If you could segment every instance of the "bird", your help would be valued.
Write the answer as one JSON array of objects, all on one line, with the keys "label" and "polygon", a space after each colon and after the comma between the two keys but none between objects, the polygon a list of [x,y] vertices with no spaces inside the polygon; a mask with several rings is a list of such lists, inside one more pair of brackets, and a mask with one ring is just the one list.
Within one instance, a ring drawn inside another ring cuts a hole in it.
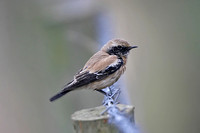
[{"label": "bird", "polygon": [[120,77],[124,72],[126,69],[127,57],[131,49],[137,48],[137,46],[132,46],[126,41],[122,39],[113,39],[109,41],[96,53],[88,60],[82,69],[81,69],[74,75],[73,80],[65,85],[62,90],[48,100],[52,102],[63,96],[68,93],[75,90],[86,89],[95,90],[105,94],[105,93],[102,89],[109,87],[115,83]]}]

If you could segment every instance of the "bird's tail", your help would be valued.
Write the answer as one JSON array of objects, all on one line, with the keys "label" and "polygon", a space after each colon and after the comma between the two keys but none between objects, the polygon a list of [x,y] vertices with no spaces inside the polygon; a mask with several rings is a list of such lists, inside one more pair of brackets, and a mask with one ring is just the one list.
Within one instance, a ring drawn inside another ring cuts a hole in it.
[{"label": "bird's tail", "polygon": [[67,88],[63,90],[52,97],[50,98],[50,102],[52,102],[63,96],[69,92],[73,90],[71,89],[69,89]]}]

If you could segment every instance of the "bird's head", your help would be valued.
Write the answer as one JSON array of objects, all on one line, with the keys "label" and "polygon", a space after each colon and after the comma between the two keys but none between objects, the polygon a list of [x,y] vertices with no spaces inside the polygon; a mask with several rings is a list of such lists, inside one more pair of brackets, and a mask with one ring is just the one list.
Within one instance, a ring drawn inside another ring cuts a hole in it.
[{"label": "bird's head", "polygon": [[104,45],[101,50],[111,55],[116,55],[120,57],[127,57],[127,54],[128,56],[130,50],[134,48],[137,48],[137,46],[131,46],[127,41],[120,39],[114,39],[112,40],[111,40]]}]

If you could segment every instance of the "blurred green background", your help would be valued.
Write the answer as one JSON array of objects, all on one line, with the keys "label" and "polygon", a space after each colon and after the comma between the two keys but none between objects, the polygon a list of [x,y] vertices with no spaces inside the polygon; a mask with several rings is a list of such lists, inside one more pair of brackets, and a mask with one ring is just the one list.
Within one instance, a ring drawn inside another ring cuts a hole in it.
[{"label": "blurred green background", "polygon": [[[162,0],[87,0],[59,0],[55,1],[51,0],[1,0],[0,3],[0,133],[69,133],[73,132],[73,128],[70,116],[73,112],[85,108],[94,107],[100,105],[104,96],[92,91],[76,91],[51,104],[48,99],[59,90],[66,82],[71,80],[76,71],[80,69],[91,55],[99,49],[100,36],[106,35],[108,40],[117,37],[127,39],[132,45],[138,45],[139,48],[131,52],[128,62],[127,71],[125,72],[124,81],[127,87],[130,101],[135,107],[135,115],[136,123],[139,127],[142,133],[200,133],[200,70],[200,0],[170,0],[166,1]],[[101,23],[105,24],[109,23],[108,28],[103,30],[104,33],[99,33],[100,28],[98,22],[98,17],[102,14],[109,16],[101,19]],[[112,33],[112,35],[107,35],[107,33]]]}]

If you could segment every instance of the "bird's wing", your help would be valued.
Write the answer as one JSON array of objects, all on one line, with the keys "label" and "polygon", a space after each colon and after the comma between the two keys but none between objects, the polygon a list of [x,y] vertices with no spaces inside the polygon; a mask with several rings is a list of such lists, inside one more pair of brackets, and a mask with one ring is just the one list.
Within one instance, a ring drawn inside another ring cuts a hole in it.
[{"label": "bird's wing", "polygon": [[73,82],[69,83],[67,88],[74,88],[81,87],[81,86],[89,84],[89,83],[103,79],[117,71],[123,64],[123,60],[119,58],[118,57],[113,55],[110,55],[104,58],[99,60],[99,59],[95,61],[84,69],[75,75]]}]

